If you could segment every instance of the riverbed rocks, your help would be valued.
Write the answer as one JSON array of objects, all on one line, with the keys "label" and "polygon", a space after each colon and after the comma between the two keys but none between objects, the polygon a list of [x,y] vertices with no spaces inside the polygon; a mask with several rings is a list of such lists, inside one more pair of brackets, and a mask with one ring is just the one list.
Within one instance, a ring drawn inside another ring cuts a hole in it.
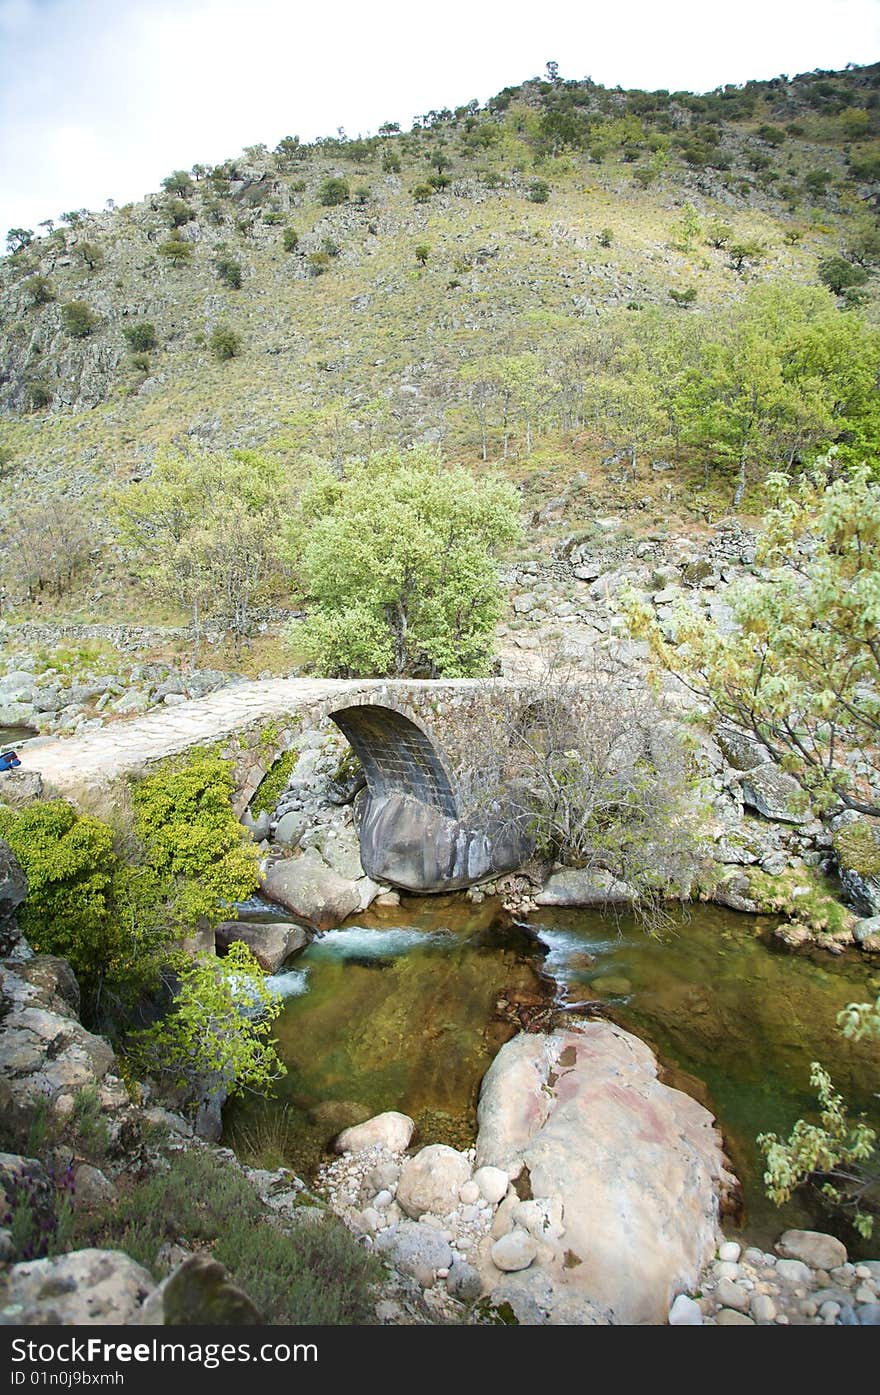
[{"label": "riverbed rocks", "polygon": [[755,809],[765,817],[774,821],[795,824],[803,824],[809,822],[811,818],[804,795],[796,781],[771,762],[749,768],[741,777],[740,786],[743,803]]},{"label": "riverbed rocks", "polygon": [[397,1201],[406,1214],[417,1221],[425,1212],[444,1216],[458,1205],[460,1190],[471,1177],[471,1164],[464,1155],[447,1145],[436,1144],[424,1148],[412,1158],[407,1159],[402,1168],[398,1184]]},{"label": "riverbed rocks", "polygon": [[788,1230],[780,1237],[774,1254],[752,1246],[743,1250],[737,1242],[725,1242],[707,1267],[692,1292],[678,1294],[671,1305],[668,1320],[671,1325],[880,1325],[880,1260],[849,1262],[845,1246],[837,1238],[818,1231]]},{"label": "riverbed rocks", "polygon": [[308,932],[301,926],[293,923],[279,922],[254,924],[246,921],[224,921],[215,928],[215,940],[217,948],[225,950],[233,943],[242,942],[251,950],[262,969],[269,974],[275,974],[289,958],[303,948],[309,941]]},{"label": "riverbed rocks", "polygon": [[[540,1201],[546,1219],[539,1232],[548,1254],[533,1266],[542,1287],[548,1281],[553,1294],[576,1296],[617,1323],[665,1322],[674,1292],[689,1287],[682,1276],[696,1277],[716,1243],[722,1197],[733,1185],[712,1117],[699,1103],[658,1081],[656,1059],[645,1044],[608,1022],[592,1022],[577,1030],[516,1037],[502,1048],[485,1077],[480,1098],[476,1162],[501,1167],[514,1178],[520,1200]],[[484,1284],[493,1287],[491,1250],[484,1251]],[[515,1210],[510,1210],[509,1231],[515,1229]]]}]

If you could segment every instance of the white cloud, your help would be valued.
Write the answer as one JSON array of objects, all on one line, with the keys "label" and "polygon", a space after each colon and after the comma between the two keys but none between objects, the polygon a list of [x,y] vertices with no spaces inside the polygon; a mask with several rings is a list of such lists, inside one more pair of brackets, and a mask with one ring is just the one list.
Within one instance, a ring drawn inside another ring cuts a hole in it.
[{"label": "white cloud", "polygon": [[880,42],[880,14],[875,0],[746,0],[713,10],[702,0],[623,0],[615,6],[593,0],[535,5],[533,0],[447,0],[443,6],[417,7],[409,0],[337,0],[330,5],[273,0],[127,0],[0,0],[0,226],[31,225],[66,208],[139,198],[174,167],[219,160],[261,140],[271,146],[288,132],[310,139],[343,126],[350,135],[375,129],[386,118],[407,125],[422,111],[480,98],[542,71],[548,58],[556,60],[564,77],[590,77],[610,85],[709,89],[722,83],[874,61]]}]

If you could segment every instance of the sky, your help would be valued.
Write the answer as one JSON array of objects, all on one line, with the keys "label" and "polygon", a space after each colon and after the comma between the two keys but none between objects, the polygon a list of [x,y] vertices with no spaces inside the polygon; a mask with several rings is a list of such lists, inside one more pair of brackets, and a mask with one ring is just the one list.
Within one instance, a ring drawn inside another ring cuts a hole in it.
[{"label": "sky", "polygon": [[564,79],[589,77],[608,86],[709,90],[718,85],[880,60],[880,0],[673,0],[436,0],[419,4],[417,0],[245,0],[0,0],[0,234],[10,227],[36,228],[42,220],[74,208],[101,209],[109,197],[122,204],[154,191],[171,169],[218,162],[255,143],[274,147],[284,135],[369,134],[385,121],[398,121],[405,130],[423,112],[476,99],[482,103],[502,88],[541,74],[552,59]]}]

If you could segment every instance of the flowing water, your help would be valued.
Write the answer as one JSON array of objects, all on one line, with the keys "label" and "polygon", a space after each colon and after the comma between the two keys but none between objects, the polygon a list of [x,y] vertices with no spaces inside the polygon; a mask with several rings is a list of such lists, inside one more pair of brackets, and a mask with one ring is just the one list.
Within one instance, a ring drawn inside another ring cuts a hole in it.
[{"label": "flowing water", "polygon": [[499,1046],[524,1025],[547,1026],[548,1008],[600,1002],[615,1020],[653,1045],[672,1083],[699,1097],[716,1114],[745,1196],[744,1234],[766,1245],[788,1224],[827,1224],[827,1217],[809,1213],[796,1201],[780,1212],[764,1198],[756,1136],[760,1131],[784,1132],[815,1104],[808,1085],[811,1060],[826,1064],[843,1095],[880,1125],[876,1088],[880,1073],[880,1045],[846,1042],[835,1028],[835,1015],[847,1002],[867,1000],[880,992],[880,970],[859,955],[793,954],[773,947],[766,922],[715,907],[692,906],[662,941],[649,939],[633,920],[584,911],[546,910],[531,916],[527,928],[511,926],[491,901],[474,908],[462,897],[406,898],[399,909],[370,913],[317,939],[274,980],[287,1001],[275,1029],[288,1071],[273,1102],[236,1104],[227,1111],[228,1140],[245,1152],[268,1152],[308,1172],[338,1128],[385,1109],[401,1109],[418,1120],[420,1142],[443,1141],[462,1146],[473,1139],[479,1082]]}]

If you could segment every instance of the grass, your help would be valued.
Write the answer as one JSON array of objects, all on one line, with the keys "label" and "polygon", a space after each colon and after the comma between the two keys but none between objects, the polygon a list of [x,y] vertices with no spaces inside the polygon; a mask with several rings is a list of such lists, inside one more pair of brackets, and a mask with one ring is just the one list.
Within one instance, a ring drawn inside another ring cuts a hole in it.
[{"label": "grass", "polygon": [[267,1322],[275,1324],[361,1324],[373,1321],[374,1290],[384,1271],[380,1263],[334,1218],[298,1226],[291,1236],[275,1226],[253,1188],[237,1169],[205,1149],[173,1154],[166,1170],[128,1188],[113,1212],[78,1220],[75,1245],[121,1249],[161,1278],[160,1250],[169,1242],[207,1253],[228,1268],[234,1282],[249,1295]]}]

